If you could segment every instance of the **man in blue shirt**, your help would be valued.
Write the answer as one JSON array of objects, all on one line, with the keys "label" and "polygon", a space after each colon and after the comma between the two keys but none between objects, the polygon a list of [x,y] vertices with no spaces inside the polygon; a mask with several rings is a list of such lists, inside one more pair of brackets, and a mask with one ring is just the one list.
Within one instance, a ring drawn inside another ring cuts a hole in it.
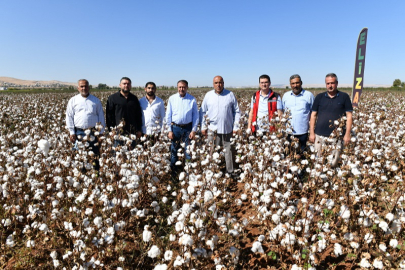
[{"label": "man in blue shirt", "polygon": [[178,92],[170,97],[168,101],[166,113],[166,119],[167,127],[169,131],[168,136],[172,141],[171,148],[171,163],[172,175],[176,174],[176,163],[178,159],[178,150],[180,147],[181,143],[185,143],[185,147],[184,151],[186,160],[191,159],[190,155],[186,150],[190,140],[194,139],[198,124],[199,118],[197,103],[195,98],[187,92],[188,88],[188,82],[185,80],[180,80],[177,84]]},{"label": "man in blue shirt", "polygon": [[353,107],[349,95],[343,92],[338,91],[338,79],[335,73],[330,73],[326,75],[325,80],[327,91],[319,94],[316,97],[313,104],[310,122],[310,135],[309,140],[315,144],[315,149],[319,156],[322,149],[322,145],[335,129],[336,127],[335,121],[346,115],[346,125],[342,132],[343,138],[343,142],[339,135],[337,137],[338,149],[333,152],[332,167],[336,167],[342,150],[343,146],[349,144],[351,139],[352,115]]},{"label": "man in blue shirt", "polygon": [[[233,174],[234,170],[234,158],[231,149],[231,145],[230,141],[233,135],[239,128],[240,111],[236,98],[232,92],[224,88],[224,79],[220,76],[215,76],[213,82],[214,90],[209,91],[205,96],[201,106],[201,127],[202,135],[207,136],[208,134],[208,141],[213,141],[215,138],[215,145],[223,144],[225,151],[226,171],[234,176]],[[210,132],[206,131],[209,129]]]},{"label": "man in blue shirt", "polygon": [[308,136],[309,122],[311,111],[312,106],[314,101],[314,96],[311,92],[307,91],[302,88],[302,82],[301,77],[297,74],[295,74],[290,77],[290,85],[292,90],[284,94],[282,100],[284,110],[289,110],[290,114],[291,128],[287,129],[289,141],[291,141],[291,135],[298,139],[300,146],[300,154],[302,154],[306,147]]}]

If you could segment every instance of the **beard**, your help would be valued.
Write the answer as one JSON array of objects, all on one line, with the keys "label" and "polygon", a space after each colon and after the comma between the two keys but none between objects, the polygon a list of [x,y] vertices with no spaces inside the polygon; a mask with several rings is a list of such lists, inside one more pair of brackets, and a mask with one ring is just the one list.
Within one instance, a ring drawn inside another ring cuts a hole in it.
[{"label": "beard", "polygon": [[156,96],[155,95],[155,93],[153,92],[147,92],[147,96],[152,97]]},{"label": "beard", "polygon": [[298,89],[299,88],[296,88],[292,89],[292,90],[294,94],[299,94],[302,90],[302,88]]}]

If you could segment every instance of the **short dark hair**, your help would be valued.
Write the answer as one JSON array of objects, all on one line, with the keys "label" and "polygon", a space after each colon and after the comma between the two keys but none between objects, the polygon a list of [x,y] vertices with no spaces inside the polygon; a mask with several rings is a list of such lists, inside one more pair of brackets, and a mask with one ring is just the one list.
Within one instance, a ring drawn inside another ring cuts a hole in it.
[{"label": "short dark hair", "polygon": [[122,81],[123,80],[128,80],[132,85],[132,82],[130,78],[126,77],[122,77],[120,80],[120,84]]},{"label": "short dark hair", "polygon": [[269,76],[269,75],[264,74],[259,77],[259,81],[260,83],[260,79],[268,79],[268,80],[271,84],[271,80]]},{"label": "short dark hair", "polygon": [[177,82],[177,86],[179,83],[183,83],[186,84],[187,88],[188,86],[188,81],[186,80],[180,80]]},{"label": "short dark hair", "polygon": [[328,73],[325,77],[325,78],[329,77],[336,78],[336,81],[338,81],[338,78],[336,74],[334,73]]},{"label": "short dark hair", "polygon": [[296,78],[297,78],[301,79],[299,80],[302,81],[300,75],[296,74],[295,74],[291,76],[290,77],[290,81]]},{"label": "short dark hair", "polygon": [[153,82],[148,82],[145,84],[145,88],[147,88],[148,85],[153,85],[154,88],[156,88],[156,84]]},{"label": "short dark hair", "polygon": [[86,79],[79,79],[78,81],[78,85],[81,81],[84,81],[86,84],[86,86],[89,86],[89,81]]}]

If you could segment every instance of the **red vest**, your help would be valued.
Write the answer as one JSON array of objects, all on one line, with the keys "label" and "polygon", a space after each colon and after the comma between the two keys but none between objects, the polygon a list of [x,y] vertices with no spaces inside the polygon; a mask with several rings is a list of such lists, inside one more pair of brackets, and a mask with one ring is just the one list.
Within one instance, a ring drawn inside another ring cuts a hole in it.
[{"label": "red vest", "polygon": [[[274,114],[277,110],[277,99],[279,95],[273,91],[271,89],[271,92],[268,98],[268,111],[269,121],[271,120]],[[260,90],[253,94],[253,114],[252,123],[256,122],[258,109],[259,105],[260,95]],[[252,132],[255,132],[256,128],[254,124],[251,127]],[[274,126],[270,126],[270,131],[275,131],[275,127]]]}]

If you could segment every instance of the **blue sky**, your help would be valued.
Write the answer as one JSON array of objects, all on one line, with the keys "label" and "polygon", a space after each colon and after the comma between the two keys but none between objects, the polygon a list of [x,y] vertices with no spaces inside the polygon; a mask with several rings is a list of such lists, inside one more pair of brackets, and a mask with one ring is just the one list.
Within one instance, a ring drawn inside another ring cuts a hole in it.
[{"label": "blue sky", "polygon": [[152,1],[37,1],[0,0],[1,11],[0,22],[0,75],[28,80],[55,80],[73,82],[80,78],[87,78],[91,84],[105,83],[117,86],[122,75],[130,77],[135,85],[142,85],[148,81],[153,81],[160,85],[175,85],[179,79],[187,79],[191,86],[211,86],[214,75],[223,75],[226,86],[256,86],[260,74],[269,74],[273,84],[288,84],[289,76],[296,73],[301,74],[304,84],[323,84],[325,73],[334,72],[338,75],[340,84],[352,84],[353,78],[356,44],[359,32],[364,27],[369,27],[364,81],[366,85],[391,85],[395,78],[404,79],[405,41],[403,16],[405,1],[237,1]]}]

